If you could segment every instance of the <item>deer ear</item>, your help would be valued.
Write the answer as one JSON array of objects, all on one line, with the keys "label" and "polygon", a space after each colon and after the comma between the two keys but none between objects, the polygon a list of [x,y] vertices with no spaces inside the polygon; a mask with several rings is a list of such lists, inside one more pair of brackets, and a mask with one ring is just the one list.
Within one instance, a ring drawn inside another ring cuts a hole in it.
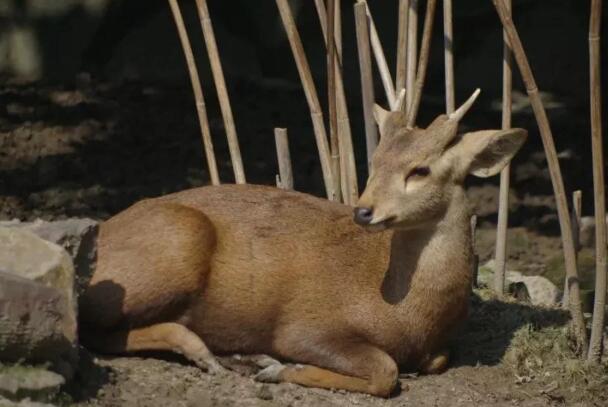
[{"label": "deer ear", "polygon": [[497,174],[506,166],[523,144],[527,137],[527,130],[518,128],[503,130],[486,130],[468,133],[464,134],[455,147],[459,160],[459,166],[463,175],[470,174],[483,178],[489,177]]},{"label": "deer ear", "polygon": [[374,104],[373,111],[374,118],[377,124],[379,129],[382,129],[384,124],[390,115],[391,112],[384,109],[380,106],[378,104]]}]

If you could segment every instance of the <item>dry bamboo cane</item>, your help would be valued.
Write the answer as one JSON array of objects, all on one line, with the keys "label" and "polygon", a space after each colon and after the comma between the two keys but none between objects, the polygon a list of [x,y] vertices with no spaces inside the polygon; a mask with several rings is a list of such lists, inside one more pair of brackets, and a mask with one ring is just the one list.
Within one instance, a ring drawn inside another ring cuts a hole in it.
[{"label": "dry bamboo cane", "polygon": [[427,0],[427,5],[423,30],[423,34],[416,80],[413,98],[411,105],[407,107],[408,127],[412,127],[415,123],[420,103],[425,80],[428,63],[432,34],[436,5],[436,0]]},{"label": "dry bamboo cane", "polygon": [[[507,165],[501,172],[500,181],[497,232],[495,254],[496,265],[494,279],[494,288],[497,293],[501,295],[505,293],[505,281],[508,219],[509,203],[510,173],[510,165]],[[507,34],[503,31],[503,84],[502,107],[502,129],[509,129],[511,126],[512,108],[512,54]],[[506,0],[505,2],[511,15],[511,0]]]},{"label": "dry bamboo cane", "polygon": [[225,80],[218,50],[206,0],[196,0],[198,12],[213,76],[224,122],[235,179],[235,183],[242,184],[246,183],[246,179],[241,156],[236,129]]},{"label": "dry bamboo cane", "polygon": [[388,102],[391,110],[395,108],[396,104],[396,93],[394,88],[392,79],[379,37],[368,5],[365,0],[357,0],[357,2],[362,2],[365,4],[368,17],[369,30],[372,49]]},{"label": "dry bamboo cane", "polygon": [[[358,198],[358,190],[357,175],[352,140],[352,135],[349,118],[341,67],[342,56],[341,53],[341,34],[339,30],[341,18],[338,18],[339,12],[338,4],[336,1],[336,6],[335,44],[336,48],[335,77],[337,92],[337,128],[340,156],[342,197],[345,203],[350,205],[355,203]],[[322,31],[327,45],[327,10],[325,9],[324,0],[315,0],[315,4],[317,11]]]},{"label": "dry bamboo cane", "polygon": [[338,137],[338,132],[336,100],[336,92],[335,45],[335,7],[334,0],[327,0],[327,35],[326,39],[327,59],[327,75],[328,97],[329,122],[330,134],[330,144],[332,164],[332,171],[334,186],[334,190],[337,194],[336,198],[337,202],[342,200],[341,189],[341,184],[342,172],[340,156],[340,149]]},{"label": "dry bamboo cane", "polygon": [[335,37],[337,56],[337,60],[335,64],[338,94],[337,112],[338,120],[338,132],[341,155],[341,166],[344,179],[343,186],[343,198],[345,203],[349,205],[355,205],[359,197],[356,165],[352,140],[352,134],[350,124],[343,80],[342,77],[342,31],[341,0],[335,0]]},{"label": "dry bamboo cane", "polygon": [[312,76],[295,23],[292,13],[287,0],[276,0],[276,2],[290,45],[296,64],[309,107],[315,135],[327,196],[331,200],[335,200],[336,198],[331,167],[330,153],[327,139],[327,135],[322,113],[318,97]]},{"label": "dry bamboo cane", "polygon": [[369,38],[368,23],[365,4],[357,1],[354,6],[357,42],[361,80],[366,140],[367,153],[368,173],[371,168],[371,161],[378,142],[378,130],[373,117],[374,93],[371,54]]},{"label": "dry bamboo cane", "polygon": [[291,160],[288,142],[287,128],[275,128],[274,131],[279,169],[279,175],[277,175],[277,187],[288,190],[293,190],[293,176]]},{"label": "dry bamboo cane", "polygon": [[406,87],[407,63],[408,14],[410,0],[399,0],[398,32],[397,48],[396,59],[397,57],[396,69],[395,92],[398,93],[402,89]]},{"label": "dry bamboo cane", "polygon": [[[575,255],[578,260],[578,253],[581,247],[580,244],[580,230],[581,226],[582,206],[582,191],[577,190],[572,193],[572,203],[573,207],[571,217],[571,221],[573,232],[573,240],[575,248]],[[569,279],[565,278],[562,302],[562,308],[567,309],[569,304],[568,299],[568,280]]]},{"label": "dry bamboo cane", "polygon": [[444,50],[445,72],[446,102],[446,113],[449,114],[453,112],[455,108],[455,95],[454,74],[453,51],[453,23],[452,0],[443,0],[443,11],[444,33]]},{"label": "dry bamboo cane", "polygon": [[600,43],[602,0],[592,0],[589,33],[590,69],[591,136],[592,143],[594,197],[596,252],[596,267],[595,294],[591,333],[588,357],[588,362],[599,363],[601,358],[605,315],[607,262],[606,229],[606,215],[603,148],[602,139],[601,98],[601,79],[600,68],[601,64]]},{"label": "dry bamboo cane", "polygon": [[203,92],[198,73],[190,42],[185,27],[183,19],[177,0],[168,0],[178,32],[180,40],[185,56],[195,100],[198,118],[208,167],[212,185],[219,185],[220,182],[208,120]]},{"label": "dry bamboo cane", "polygon": [[539,95],[539,91],[521,41],[505,4],[504,0],[492,0],[511,44],[514,55],[527,90],[540,132],[548,164],[556,200],[560,225],[565,262],[566,271],[569,281],[569,299],[570,311],[573,322],[577,343],[583,355],[587,353],[587,334],[584,322],[580,298],[580,291],[575,252],[573,241],[568,208],[563,180],[550,125],[543,105]]},{"label": "dry bamboo cane", "polygon": [[408,15],[408,31],[407,38],[408,42],[407,49],[407,62],[406,85],[406,110],[408,113],[413,102],[416,77],[417,53],[418,12],[419,0],[410,0]]}]

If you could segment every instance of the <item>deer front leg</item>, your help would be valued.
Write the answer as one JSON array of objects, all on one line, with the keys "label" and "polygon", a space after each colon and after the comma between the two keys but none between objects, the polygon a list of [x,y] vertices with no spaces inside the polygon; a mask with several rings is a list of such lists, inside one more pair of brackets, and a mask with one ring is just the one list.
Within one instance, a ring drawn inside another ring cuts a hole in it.
[{"label": "deer front leg", "polygon": [[396,363],[390,356],[380,349],[370,344],[362,343],[339,343],[335,341],[328,341],[323,343],[311,344],[284,344],[282,356],[291,360],[308,363],[304,365],[292,365],[272,364],[258,373],[255,380],[269,382],[290,382],[309,387],[316,387],[328,389],[342,389],[355,392],[367,393],[375,396],[388,397],[394,389],[397,382],[398,370]]},{"label": "deer front leg", "polygon": [[95,350],[105,353],[125,353],[141,351],[168,351],[181,354],[201,368],[211,374],[216,374],[224,371],[223,367],[219,364],[200,337],[181,324],[173,323],[160,323],[151,326],[117,332],[101,336],[94,333],[85,333],[87,343]]}]

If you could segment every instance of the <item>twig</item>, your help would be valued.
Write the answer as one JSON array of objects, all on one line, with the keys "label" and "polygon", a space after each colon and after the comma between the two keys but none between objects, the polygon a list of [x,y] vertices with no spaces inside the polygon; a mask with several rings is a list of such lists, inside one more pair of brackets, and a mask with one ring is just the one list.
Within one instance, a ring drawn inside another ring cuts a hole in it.
[{"label": "twig", "polygon": [[326,130],[318,97],[308,62],[305,55],[300,37],[296,27],[292,13],[287,0],[276,0],[276,2],[290,45],[296,64],[309,107],[315,135],[327,196],[331,200],[335,200],[336,196],[330,162],[331,162]]},{"label": "twig", "polygon": [[218,50],[206,0],[196,0],[200,21],[208,54],[214,80],[226,131],[230,154],[236,183],[241,184],[246,182],[245,174],[242,161],[234,120],[224,76]]},{"label": "twig", "polygon": [[396,56],[397,60],[396,71],[395,92],[397,93],[406,87],[407,61],[407,46],[408,24],[408,16],[410,0],[400,0],[399,3],[398,30],[397,51]]},{"label": "twig", "polygon": [[425,80],[429,56],[436,5],[436,0],[427,0],[427,5],[423,30],[422,42],[415,86],[414,95],[411,106],[408,106],[407,110],[408,118],[407,122],[409,127],[412,127],[415,123],[420,103]]},{"label": "twig", "polygon": [[[346,204],[354,204],[358,198],[358,192],[357,175],[352,140],[352,135],[349,118],[341,67],[341,38],[339,13],[338,3],[336,1],[336,21],[334,37],[336,46],[335,79],[337,94],[337,132],[339,144],[341,180],[342,198]],[[326,44],[327,46],[327,13],[323,0],[315,0],[315,4]]]},{"label": "twig", "polygon": [[[581,247],[580,242],[580,230],[581,226],[582,206],[582,191],[577,190],[572,193],[572,203],[573,207],[571,217],[571,221],[573,233],[573,240],[575,248],[575,255],[578,260],[578,253]],[[569,279],[565,278],[564,287],[564,292],[562,300],[562,307],[567,309],[569,305],[568,296],[568,280]]]},{"label": "twig", "polygon": [[293,190],[293,175],[288,140],[287,129],[281,128],[275,128],[274,131],[278,162],[280,175],[277,176],[277,187],[288,190]]},{"label": "twig", "polygon": [[603,148],[602,139],[601,98],[601,79],[600,68],[601,64],[600,41],[602,5],[602,0],[592,0],[589,34],[590,69],[591,136],[592,142],[594,194],[596,262],[595,296],[588,361],[594,363],[599,363],[601,358],[605,316],[607,260],[606,255],[606,215]]},{"label": "twig", "polygon": [[574,325],[577,342],[583,354],[586,354],[587,346],[587,335],[584,322],[580,298],[580,291],[575,252],[564,185],[550,125],[530,66],[518,34],[505,4],[504,0],[492,0],[507,34],[533,109],[539,128],[544,147],[556,200],[564,253],[566,271],[569,281],[569,299],[570,311]]},{"label": "twig", "polygon": [[407,38],[408,42],[407,49],[407,64],[406,87],[406,110],[408,113],[413,102],[416,77],[417,53],[418,10],[419,0],[410,0],[408,16],[408,33]]},{"label": "twig", "polygon": [[[510,172],[510,165],[508,165],[501,171],[498,214],[497,232],[495,252],[496,268],[495,266],[494,287],[495,291],[500,294],[504,294],[505,290],[505,280],[507,249],[507,236],[509,204]],[[512,108],[512,54],[507,34],[503,31],[503,80],[502,113],[502,129],[509,129],[511,126]],[[511,15],[511,0],[506,0],[506,4]]]},{"label": "twig", "polygon": [[453,31],[453,23],[452,0],[443,0],[443,11],[444,33],[444,51],[445,71],[446,113],[449,114],[453,112],[455,108],[455,93],[454,76],[453,53],[454,46]]},{"label": "twig", "polygon": [[195,100],[197,113],[208,167],[212,185],[219,185],[220,181],[215,157],[213,144],[209,127],[203,92],[198,73],[190,42],[185,27],[183,19],[177,0],[168,0],[178,32],[180,40],[185,56]]},{"label": "twig", "polygon": [[369,30],[372,49],[385,92],[389,106],[393,109],[396,101],[396,93],[394,88],[392,79],[380,41],[368,4],[365,0],[358,0],[358,2],[362,2],[365,4],[368,17]]},{"label": "twig", "polygon": [[336,95],[335,40],[335,7],[334,0],[327,0],[327,35],[326,39],[327,59],[327,73],[328,101],[330,136],[330,143],[332,164],[333,186],[335,192],[337,201],[341,201],[341,171],[340,152],[338,136],[338,131],[336,103]]},{"label": "twig", "polygon": [[378,142],[378,130],[373,117],[374,93],[372,67],[371,54],[369,38],[368,24],[365,5],[358,1],[354,6],[357,42],[361,80],[362,94],[366,139],[368,170],[371,168],[371,161]]}]

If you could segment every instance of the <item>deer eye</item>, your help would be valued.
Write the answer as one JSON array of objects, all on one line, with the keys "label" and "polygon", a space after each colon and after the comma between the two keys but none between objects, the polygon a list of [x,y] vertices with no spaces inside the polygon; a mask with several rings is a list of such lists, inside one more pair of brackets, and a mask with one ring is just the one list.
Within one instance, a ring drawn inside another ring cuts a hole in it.
[{"label": "deer eye", "polygon": [[429,175],[430,173],[430,168],[425,166],[426,167],[416,167],[410,171],[410,172],[407,177],[407,179],[408,179],[415,176],[418,177],[425,177]]}]

